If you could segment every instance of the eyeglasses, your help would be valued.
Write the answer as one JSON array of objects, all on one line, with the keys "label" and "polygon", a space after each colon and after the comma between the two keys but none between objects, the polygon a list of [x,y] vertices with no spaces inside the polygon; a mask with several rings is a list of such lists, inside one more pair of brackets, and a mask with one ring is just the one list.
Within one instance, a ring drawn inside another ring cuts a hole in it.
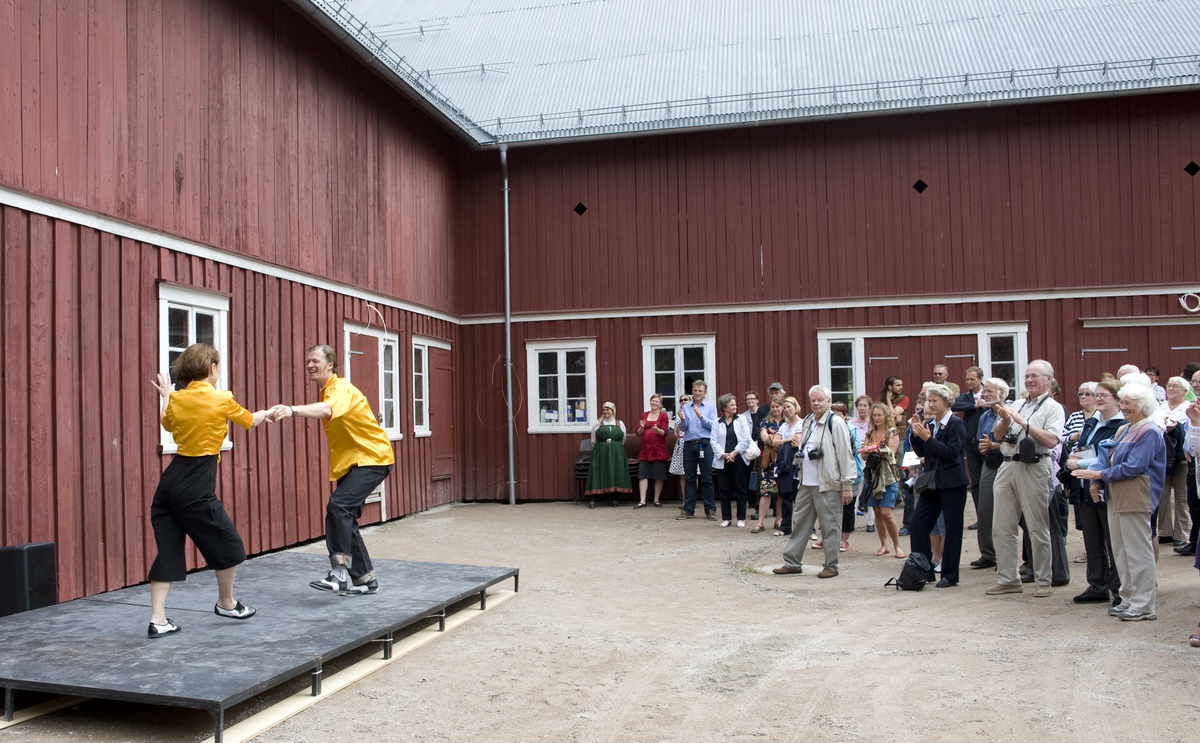
[{"label": "eyeglasses", "polygon": [[1081,397],[1090,396],[1094,396],[1094,394],[1090,392],[1084,391],[1078,391],[1077,396]]},{"label": "eyeglasses", "polygon": [[1045,377],[1046,375],[1038,373],[1024,373],[1024,379],[1033,379]]}]

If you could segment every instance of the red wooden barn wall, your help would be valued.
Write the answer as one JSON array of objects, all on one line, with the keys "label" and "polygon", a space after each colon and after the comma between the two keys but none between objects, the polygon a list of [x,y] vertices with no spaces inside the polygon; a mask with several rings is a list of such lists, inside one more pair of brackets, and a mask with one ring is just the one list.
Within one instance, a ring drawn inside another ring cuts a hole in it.
[{"label": "red wooden barn wall", "polygon": [[[1199,351],[1170,351],[1172,345],[1200,345],[1198,326],[1084,329],[1079,317],[1179,315],[1183,313],[1173,296],[1159,296],[976,303],[936,306],[913,304],[883,308],[665,316],[514,323],[514,397],[516,405],[518,493],[521,500],[569,499],[574,493],[573,466],[583,434],[527,434],[526,340],[593,337],[597,340],[597,396],[615,402],[620,417],[630,428],[647,405],[648,392],[643,389],[641,337],[650,335],[713,334],[716,339],[716,387],[709,390],[711,400],[728,391],[739,395],[752,388],[764,397],[771,381],[781,381],[790,393],[803,401],[810,385],[818,383],[817,330],[871,326],[895,327],[901,335],[906,327],[971,323],[1028,322],[1029,358],[1049,359],[1065,392],[1063,402],[1075,410],[1073,391],[1080,382],[1098,379],[1102,371],[1115,372],[1122,362],[1159,366],[1165,375],[1177,375],[1189,361],[1200,360]],[[505,437],[497,435],[474,441],[466,478],[466,498],[482,500],[506,499],[507,453]],[[502,325],[474,325],[461,328],[467,350],[462,362],[466,368],[491,369],[503,348]],[[476,425],[499,430],[505,423],[501,368],[496,377],[479,381]],[[1128,353],[1081,356],[1081,348],[1128,348]],[[919,362],[926,372],[942,359],[938,356]],[[906,379],[912,389],[927,377]]]},{"label": "red wooden barn wall", "polygon": [[274,0],[95,0],[63,3],[56,0],[0,1],[0,184],[226,250],[444,310],[454,310],[455,159],[462,148],[451,136],[342,50],[287,4]]},{"label": "red wooden barn wall", "polygon": [[[3,462],[3,490],[0,494],[0,545],[49,540],[57,542],[60,598],[65,600],[143,581],[155,551],[148,511],[160,471],[170,458],[158,454],[158,397],[148,381],[158,366],[158,280],[178,283],[230,296],[228,357],[223,360],[235,398],[252,411],[274,404],[315,401],[318,394],[301,367],[305,347],[326,341],[341,353],[344,320],[365,323],[369,314],[362,300],[248,271],[5,206],[0,211],[2,314],[0,344],[6,362],[0,366],[0,450]],[[317,538],[324,533],[324,505],[329,493],[327,447],[318,421],[288,421],[247,432],[232,426],[233,449],[223,454],[217,491],[253,554]],[[396,444],[397,465],[387,482],[388,514],[393,518],[459,499],[458,492],[431,486],[431,439],[411,436],[412,395],[402,393],[399,404],[406,437]],[[383,306],[387,327],[399,333],[401,379],[411,379],[411,356],[405,352],[413,333],[457,341],[455,324]]]},{"label": "red wooden barn wall", "polygon": [[[991,292],[1073,286],[1169,283],[1196,279],[1200,180],[1183,171],[1189,161],[1200,161],[1200,92],[891,116],[525,148],[509,152],[515,312],[539,312],[655,305],[699,305],[861,296]],[[502,308],[499,176],[495,153],[479,153],[465,172],[463,208],[469,210],[464,264],[477,268],[463,278],[462,313],[498,313]],[[911,188],[919,178],[930,186],[921,194]],[[588,208],[581,217],[572,211],[579,202]]]}]

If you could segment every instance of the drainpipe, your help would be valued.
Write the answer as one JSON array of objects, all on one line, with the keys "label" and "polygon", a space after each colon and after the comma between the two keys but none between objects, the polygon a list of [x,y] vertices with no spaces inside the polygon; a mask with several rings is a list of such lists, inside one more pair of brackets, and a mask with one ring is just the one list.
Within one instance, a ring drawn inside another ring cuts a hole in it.
[{"label": "drainpipe", "polygon": [[510,240],[509,183],[507,161],[507,146],[502,143],[499,148],[503,180],[504,242],[504,297],[505,381],[507,417],[508,481],[509,503],[514,506],[516,502],[515,435],[515,425],[513,405],[513,388],[511,293]]}]

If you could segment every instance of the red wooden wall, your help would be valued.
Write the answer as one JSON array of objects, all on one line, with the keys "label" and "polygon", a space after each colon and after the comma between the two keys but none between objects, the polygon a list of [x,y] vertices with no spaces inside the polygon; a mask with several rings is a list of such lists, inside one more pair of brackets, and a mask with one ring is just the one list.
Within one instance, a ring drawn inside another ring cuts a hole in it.
[{"label": "red wooden wall", "polygon": [[[525,148],[509,151],[515,312],[539,312],[596,308],[758,302],[855,296],[941,294],[1186,281],[1197,279],[1197,222],[1200,217],[1200,179],[1183,171],[1190,160],[1200,162],[1200,92],[889,116]],[[502,231],[497,155],[481,152],[464,171],[464,264],[478,269],[463,275],[462,311],[468,315],[501,312]],[[930,186],[921,194],[911,188],[919,178]],[[581,201],[588,209],[581,217],[572,210]]]},{"label": "red wooden wall", "polygon": [[[57,542],[60,598],[67,599],[142,582],[155,553],[148,507],[167,457],[158,454],[158,402],[149,380],[158,366],[158,280],[178,283],[230,296],[229,353],[223,361],[236,399],[250,409],[317,399],[317,387],[308,382],[301,363],[306,346],[326,341],[341,353],[344,320],[366,323],[368,310],[359,299],[232,267],[5,206],[0,209],[0,284],[3,288],[0,346],[6,363],[0,365],[0,449],[3,469],[0,496],[0,545],[49,540]],[[318,421],[287,421],[246,432],[232,426],[233,449],[223,454],[217,491],[253,554],[317,538],[324,534],[324,505],[329,493],[327,448]],[[460,498],[456,488],[431,486],[432,439],[412,436],[412,394],[400,394],[400,412],[405,438],[396,444],[397,464],[387,483],[388,513],[391,519]],[[405,352],[413,333],[457,341],[457,325],[381,306],[388,327],[400,333],[400,378],[411,380],[411,355]]]},{"label": "red wooden wall", "polygon": [[[1170,351],[1171,346],[1200,345],[1200,329],[1196,326],[1084,329],[1079,317],[1179,315],[1183,313],[1173,296],[1136,297],[977,303],[941,306],[911,305],[888,307],[786,312],[771,311],[724,314],[515,323],[513,333],[518,490],[521,500],[564,500],[573,496],[573,464],[583,434],[528,434],[525,341],[534,339],[595,337],[597,342],[597,396],[616,403],[620,417],[629,427],[647,407],[648,393],[643,389],[641,337],[650,335],[713,334],[716,339],[716,388],[709,390],[710,399],[726,392],[736,393],[741,407],[742,393],[753,388],[763,397],[770,382],[779,381],[802,401],[810,385],[818,383],[817,330],[826,328],[876,326],[895,327],[901,334],[906,326],[1028,322],[1029,359],[1049,359],[1065,392],[1061,400],[1075,410],[1074,390],[1080,382],[1098,379],[1102,371],[1114,372],[1123,363],[1159,366],[1165,375],[1177,375],[1189,361],[1200,360],[1200,351]],[[466,498],[482,500],[506,499],[507,451],[504,435],[503,366],[493,375],[479,378],[475,424],[498,433],[473,442],[466,478]],[[504,349],[502,325],[472,325],[461,328],[465,351],[461,364],[468,369],[491,370]],[[904,379],[909,394],[916,392],[946,348],[935,339],[929,346],[939,351],[918,362],[919,374]],[[1125,354],[1081,355],[1081,348],[1129,348]],[[879,389],[867,389],[874,398]],[[963,385],[959,376],[950,380]]]},{"label": "red wooden wall", "polygon": [[462,149],[450,136],[342,50],[285,3],[274,0],[13,0],[0,2],[0,184],[224,249],[443,310],[454,310],[455,159]]}]

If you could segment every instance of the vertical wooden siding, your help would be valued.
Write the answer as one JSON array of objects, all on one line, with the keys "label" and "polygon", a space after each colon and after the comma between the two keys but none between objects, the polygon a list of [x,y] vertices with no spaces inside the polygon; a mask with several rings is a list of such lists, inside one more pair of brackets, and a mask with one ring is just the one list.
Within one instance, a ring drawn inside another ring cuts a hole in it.
[{"label": "vertical wooden siding", "polygon": [[[1072,392],[1080,382],[1098,379],[1102,371],[1115,372],[1121,363],[1158,366],[1166,376],[1179,374],[1188,361],[1200,360],[1200,351],[1171,351],[1171,346],[1198,345],[1200,336],[1196,326],[1084,329],[1080,317],[1181,314],[1173,296],[978,303],[961,305],[842,309],[795,312],[751,312],[734,314],[604,319],[513,324],[518,493],[521,500],[558,500],[572,497],[574,485],[572,469],[583,434],[527,434],[526,341],[534,339],[596,337],[597,347],[597,392],[600,399],[614,401],[628,427],[647,406],[648,393],[642,389],[641,337],[700,333],[716,335],[716,384],[709,397],[754,389],[764,396],[771,381],[780,381],[799,398],[818,380],[817,329],[877,325],[895,327],[901,336],[908,326],[1028,322],[1029,358],[1045,358],[1054,365],[1069,410],[1076,406]],[[491,434],[473,440],[465,474],[467,500],[506,499],[507,458],[502,366],[503,330],[501,325],[463,326],[463,367],[476,370],[476,404],[470,424]],[[905,342],[928,355],[916,361],[918,377],[904,379],[911,395],[950,346],[923,338]],[[1126,353],[1080,355],[1084,348],[1129,348]],[[947,343],[965,348],[963,340],[951,338]],[[877,387],[858,391],[877,396]],[[962,384],[961,375],[950,380]]]},{"label": "vertical wooden siding", "polygon": [[[1183,171],[1189,161],[1200,161],[1200,92],[877,117],[517,149],[509,151],[515,312],[539,312],[600,308],[773,301],[887,294],[974,293],[1059,287],[1173,282],[1196,279],[1200,182]],[[502,307],[499,172],[494,153],[480,153],[464,170],[464,248],[475,271],[465,281],[462,311],[466,314],[498,313]],[[919,178],[929,185],[922,194],[912,188]],[[582,216],[572,211],[580,202],[588,208]]]},{"label": "vertical wooden siding", "polygon": [[444,310],[454,310],[455,159],[461,147],[450,136],[332,42],[287,4],[273,0],[97,0],[65,3],[54,0],[0,3],[0,184],[231,251]]},{"label": "vertical wooden siding", "polygon": [[[315,401],[317,392],[302,370],[304,348],[321,341],[341,350],[344,320],[365,323],[368,312],[362,300],[265,276],[8,207],[0,208],[0,288],[0,345],[6,362],[0,366],[0,447],[4,483],[0,492],[0,546],[45,540],[57,542],[61,600],[96,593],[143,581],[155,551],[148,510],[160,472],[170,458],[159,455],[158,397],[148,381],[158,369],[158,281],[169,281],[227,295],[231,297],[226,368],[235,399],[254,411],[276,403]],[[253,554],[316,538],[324,533],[324,505],[329,493],[327,447],[318,421],[308,420],[266,425],[249,432],[232,426],[233,449],[222,456],[217,491]],[[458,490],[431,486],[431,439],[411,436],[412,396],[403,383],[399,409],[406,437],[396,444],[397,465],[387,483],[388,515],[394,518],[460,498]],[[411,379],[410,337],[413,333],[457,342],[457,328],[450,323],[381,306],[388,327],[400,333],[400,379]],[[191,565],[202,564],[193,552]]]}]

